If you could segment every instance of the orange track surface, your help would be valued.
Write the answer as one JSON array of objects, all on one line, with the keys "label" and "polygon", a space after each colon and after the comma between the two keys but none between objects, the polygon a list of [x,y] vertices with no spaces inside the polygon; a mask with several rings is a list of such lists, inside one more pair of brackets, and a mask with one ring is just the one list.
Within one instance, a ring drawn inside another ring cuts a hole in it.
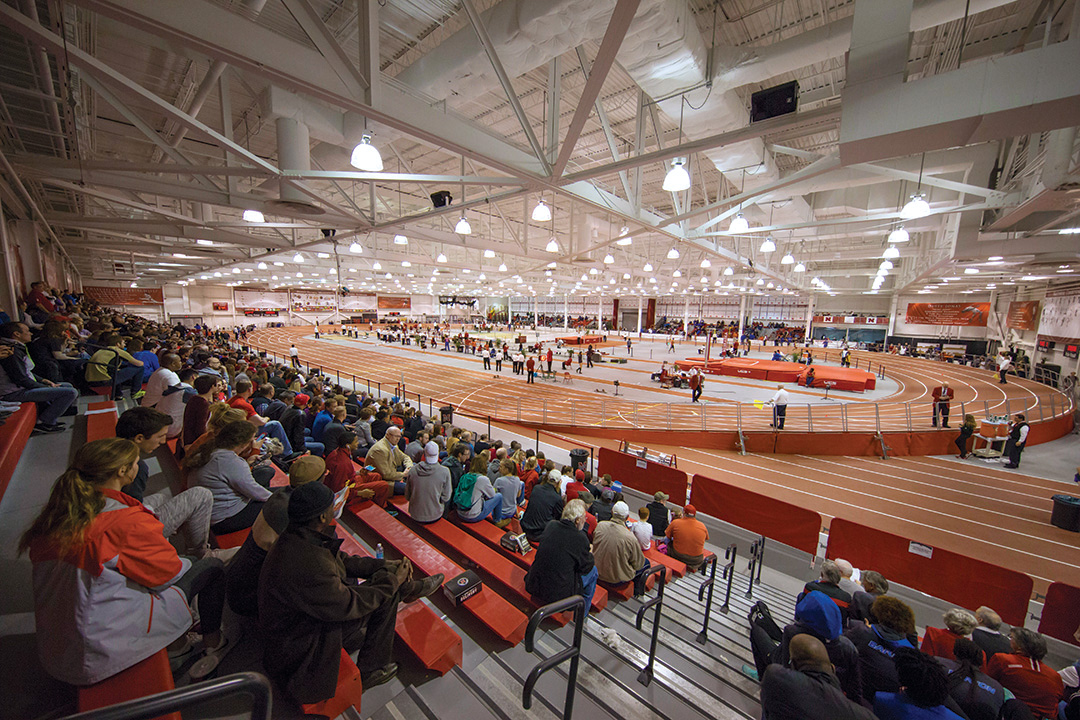
[{"label": "orange track surface", "polygon": [[[675,435],[669,446],[653,449],[676,454],[681,471],[699,473],[819,511],[827,519],[842,517],[1026,573],[1034,578],[1036,591],[1042,593],[1054,579],[1080,586],[1080,536],[1049,525],[1052,494],[1071,490],[1067,484],[1027,476],[973,459],[964,464],[926,457],[893,458],[887,461],[862,457],[791,455],[750,455],[680,446]],[[491,415],[498,401],[497,419],[516,421],[516,404],[520,398],[523,420],[538,420],[537,401],[547,399],[549,419],[574,404],[575,421],[619,425],[617,401],[601,399],[571,386],[539,383],[527,387],[523,379],[506,371],[496,380],[475,357],[476,371],[448,367],[437,362],[442,352],[387,345],[355,350],[307,339],[309,328],[280,328],[256,332],[248,342],[283,356],[295,341],[303,363],[330,367],[392,387],[404,376],[407,392],[435,398],[435,408],[447,401],[470,414]],[[890,422],[907,424],[905,403],[912,403],[913,421],[927,425],[931,384],[947,378],[958,396],[953,409],[954,424],[959,401],[985,403],[993,414],[1003,413],[1007,399],[1013,412],[1021,399],[1038,395],[1047,401],[1052,389],[1013,378],[1003,387],[986,371],[907,358],[872,355],[885,361],[888,375],[901,383],[901,392],[881,403],[883,419],[888,405]],[[545,433],[544,441],[561,446],[617,447],[617,441],[575,437],[568,427],[559,434]],[[701,417],[683,415],[702,409],[685,403],[671,406],[672,428],[700,429]],[[718,401],[708,405],[708,427],[719,429],[722,418],[734,420],[733,403]],[[643,374],[642,387],[654,390],[646,375],[657,366],[657,361],[630,361],[629,371]],[[1071,407],[1058,392],[1054,401],[1058,415]],[[851,410],[849,428],[859,416]],[[817,406],[812,420],[819,429]]]}]

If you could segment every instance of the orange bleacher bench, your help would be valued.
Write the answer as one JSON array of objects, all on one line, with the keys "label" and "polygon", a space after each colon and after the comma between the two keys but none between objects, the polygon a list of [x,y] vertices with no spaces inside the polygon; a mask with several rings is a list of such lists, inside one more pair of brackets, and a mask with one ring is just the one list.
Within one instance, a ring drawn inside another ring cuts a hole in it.
[{"label": "orange bleacher bench", "polygon": [[318,715],[335,718],[345,712],[349,707],[354,707],[359,713],[361,705],[361,698],[363,690],[361,675],[356,665],[343,648],[341,654],[337,683],[334,697],[317,703],[301,705],[305,715]]},{"label": "orange bleacher bench", "polygon": [[[105,707],[174,689],[174,683],[167,652],[164,648],[153,655],[113,676],[93,685],[78,688],[78,711],[83,712]],[[162,716],[156,720],[182,720],[179,712]]]},{"label": "orange bleacher bench", "polygon": [[[421,602],[415,602],[399,606],[395,628],[397,636],[425,667],[442,675],[455,666],[461,666],[463,654],[462,642],[460,636],[438,617],[431,607]],[[371,557],[370,553],[350,535],[339,527],[336,535],[343,540],[341,548],[344,552],[363,557]]]},{"label": "orange bleacher bench", "polygon": [[86,418],[87,442],[114,437],[116,424],[118,417],[116,405],[113,401],[94,402],[87,407]]},{"label": "orange bleacher bench", "polygon": [[23,403],[20,408],[11,414],[0,428],[0,498],[2,498],[11,479],[30,435],[33,431],[37,420],[36,403]]},{"label": "orange bleacher bench", "polygon": [[[386,543],[411,560],[415,569],[422,575],[444,574],[448,580],[459,575],[465,570],[428,544],[381,508],[370,504],[350,512]],[[463,602],[461,606],[500,638],[514,645],[523,640],[527,623],[525,615],[488,587],[483,587],[479,592]]]}]

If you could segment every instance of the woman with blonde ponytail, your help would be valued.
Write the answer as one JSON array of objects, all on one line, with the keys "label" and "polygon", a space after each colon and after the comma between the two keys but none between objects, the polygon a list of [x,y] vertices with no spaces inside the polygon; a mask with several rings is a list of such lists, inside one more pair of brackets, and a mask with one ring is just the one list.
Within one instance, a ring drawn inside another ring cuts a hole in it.
[{"label": "woman with blonde ponytail", "polygon": [[75,685],[91,685],[126,669],[182,638],[193,621],[187,601],[198,595],[204,643],[209,649],[221,646],[220,626],[225,584],[222,562],[214,557],[193,561],[180,556],[164,536],[162,523],[139,502],[120,492],[138,473],[139,449],[131,440],[112,438],[89,442],[79,449],[71,466],[57,481],[45,507],[19,541],[19,554],[28,550],[32,562],[38,649],[44,667],[54,677]]}]

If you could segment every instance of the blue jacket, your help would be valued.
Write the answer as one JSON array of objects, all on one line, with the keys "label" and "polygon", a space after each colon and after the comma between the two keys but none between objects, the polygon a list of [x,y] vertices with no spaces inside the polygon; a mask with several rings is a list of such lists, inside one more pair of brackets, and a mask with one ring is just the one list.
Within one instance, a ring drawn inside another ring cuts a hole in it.
[{"label": "blue jacket", "polygon": [[874,712],[880,720],[963,720],[960,716],[943,705],[926,708],[915,705],[902,693],[880,692],[875,694],[874,705]]},{"label": "blue jacket", "polygon": [[332,416],[324,410],[316,415],[312,425],[311,432],[312,439],[317,442],[322,442],[322,438],[325,427],[332,421]]}]

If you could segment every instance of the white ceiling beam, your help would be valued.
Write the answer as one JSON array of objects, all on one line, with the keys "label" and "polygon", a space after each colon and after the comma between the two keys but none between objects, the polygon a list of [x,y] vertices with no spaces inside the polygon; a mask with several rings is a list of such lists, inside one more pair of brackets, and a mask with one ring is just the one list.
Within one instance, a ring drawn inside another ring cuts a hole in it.
[{"label": "white ceiling beam", "polygon": [[[604,136],[613,160],[617,161],[621,159],[615,138],[602,103],[602,99],[598,95],[594,104],[597,115],[600,121]],[[583,46],[577,46],[576,53],[584,76],[588,77],[590,73],[590,67]],[[633,198],[626,171],[619,171],[618,176],[628,199]]]},{"label": "white ceiling beam", "polygon": [[358,69],[344,51],[336,37],[328,28],[320,15],[307,0],[280,0],[325,60],[327,66],[341,81],[344,86],[349,90],[352,97],[358,100],[366,100],[369,80],[361,75]]}]

